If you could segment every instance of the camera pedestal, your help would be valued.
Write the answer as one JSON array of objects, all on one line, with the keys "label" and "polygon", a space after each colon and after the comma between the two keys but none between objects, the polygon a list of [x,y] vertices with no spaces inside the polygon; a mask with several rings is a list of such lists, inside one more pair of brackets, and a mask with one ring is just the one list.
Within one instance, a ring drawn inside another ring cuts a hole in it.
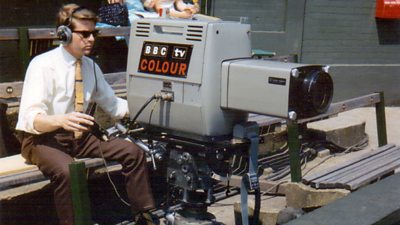
[{"label": "camera pedestal", "polygon": [[207,211],[207,206],[205,203],[199,202],[196,203],[194,202],[190,203],[183,203],[183,209],[176,213],[174,217],[175,225],[219,225],[222,223],[216,222],[215,216]]}]

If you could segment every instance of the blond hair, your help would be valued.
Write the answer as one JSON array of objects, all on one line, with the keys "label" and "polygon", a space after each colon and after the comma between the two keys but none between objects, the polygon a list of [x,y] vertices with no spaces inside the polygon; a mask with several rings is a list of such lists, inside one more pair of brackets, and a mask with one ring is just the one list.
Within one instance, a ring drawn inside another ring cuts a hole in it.
[{"label": "blond hair", "polygon": [[92,11],[86,8],[73,3],[63,5],[60,9],[57,15],[56,24],[57,27],[64,25],[70,27],[72,30],[74,27],[74,19],[85,20],[89,20],[94,22],[95,23],[99,21],[99,20],[96,14]]}]

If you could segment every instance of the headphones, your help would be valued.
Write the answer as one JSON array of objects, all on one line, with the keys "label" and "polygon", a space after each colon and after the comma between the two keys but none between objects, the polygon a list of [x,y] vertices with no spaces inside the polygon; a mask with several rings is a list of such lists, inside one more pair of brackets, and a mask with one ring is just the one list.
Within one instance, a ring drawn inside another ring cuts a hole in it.
[{"label": "headphones", "polygon": [[86,9],[86,7],[80,6],[73,10],[69,17],[65,20],[64,25],[60,25],[56,30],[58,39],[60,40],[61,44],[66,45],[70,44],[72,40],[72,33],[71,29],[72,19],[75,13],[84,9]]}]

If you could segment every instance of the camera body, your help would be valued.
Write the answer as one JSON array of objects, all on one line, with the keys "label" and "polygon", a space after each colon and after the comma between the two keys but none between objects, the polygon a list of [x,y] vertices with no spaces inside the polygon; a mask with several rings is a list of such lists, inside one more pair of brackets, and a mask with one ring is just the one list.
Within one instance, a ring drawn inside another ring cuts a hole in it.
[{"label": "camera body", "polygon": [[203,136],[220,136],[230,134],[235,123],[246,121],[248,113],[230,110],[225,110],[220,107],[221,67],[223,61],[239,58],[247,58],[251,56],[250,28],[249,24],[242,24],[234,22],[214,22],[171,19],[167,20],[159,19],[143,19],[135,22],[132,27],[129,48],[127,72],[127,95],[131,117],[135,114],[147,99],[155,93],[162,92],[173,93],[174,98],[173,102],[159,102],[151,114],[151,107],[147,107],[136,120],[147,125],[156,126],[174,133],[182,133]]},{"label": "camera body", "polygon": [[308,65],[251,59],[251,39],[250,25],[236,22],[220,21],[204,21],[173,19],[143,19],[135,21],[131,29],[127,70],[127,96],[131,117],[135,116],[147,99],[156,93],[166,93],[174,97],[172,101],[160,101],[151,106],[144,109],[136,120],[144,126],[151,126],[179,136],[206,137],[228,136],[232,134],[233,125],[247,121],[249,112],[294,119],[308,117],[322,113],[328,108],[332,98],[333,88],[332,80],[327,72],[327,67],[319,65]]}]

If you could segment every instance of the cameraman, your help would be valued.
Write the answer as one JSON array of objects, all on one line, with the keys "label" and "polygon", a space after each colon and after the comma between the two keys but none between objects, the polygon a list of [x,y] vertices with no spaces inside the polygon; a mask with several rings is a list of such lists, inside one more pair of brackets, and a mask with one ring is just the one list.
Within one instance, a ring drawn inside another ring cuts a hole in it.
[{"label": "cameraman", "polygon": [[[135,144],[118,138],[114,138],[106,142],[98,139],[90,133],[90,128],[94,123],[93,117],[77,110],[79,103],[83,109],[88,107],[89,102],[96,102],[106,112],[114,117],[121,118],[128,114],[128,106],[126,100],[116,97],[112,89],[106,82],[100,69],[90,58],[86,57],[92,50],[97,32],[95,28],[97,18],[94,12],[74,4],[66,4],[59,10],[57,18],[57,27],[64,26],[69,28],[60,32],[60,36],[67,43],[36,57],[31,62],[27,70],[21,100],[20,111],[16,129],[22,131],[22,156],[29,162],[37,165],[45,176],[49,177],[54,188],[54,196],[56,209],[60,223],[69,225],[74,224],[74,219],[70,183],[69,164],[74,161],[73,157],[77,158],[94,157],[103,157],[107,160],[116,161],[123,165],[122,172],[126,181],[126,189],[133,213],[137,214],[136,219],[144,222],[139,224],[152,224],[151,217],[147,210],[155,207],[146,167],[146,156]],[[75,100],[79,92],[75,91],[76,85],[76,76],[79,72],[82,77],[81,82],[83,86],[83,103]]]}]

